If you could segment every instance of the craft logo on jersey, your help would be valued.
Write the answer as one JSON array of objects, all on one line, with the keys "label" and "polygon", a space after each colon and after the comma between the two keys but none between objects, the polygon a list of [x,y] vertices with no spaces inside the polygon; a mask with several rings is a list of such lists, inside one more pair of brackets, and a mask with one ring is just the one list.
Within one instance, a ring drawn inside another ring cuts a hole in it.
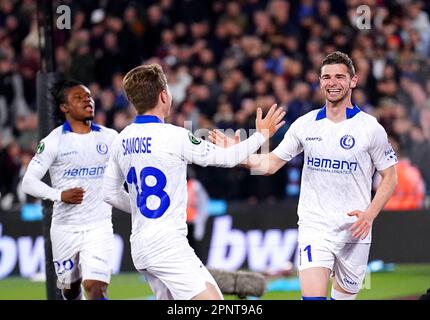
[{"label": "craft logo on jersey", "polygon": [[190,132],[188,132],[188,135],[191,142],[192,143],[196,145],[199,145],[201,143],[201,139],[196,137]]},{"label": "craft logo on jersey", "polygon": [[309,141],[322,141],[322,137],[318,136],[319,137],[306,137],[306,139],[304,140]]},{"label": "craft logo on jersey", "polygon": [[96,147],[96,149],[98,153],[103,155],[107,153],[108,151],[108,146],[104,143],[98,143]]},{"label": "craft logo on jersey", "polygon": [[341,147],[347,150],[353,148],[355,144],[355,140],[353,136],[349,135],[345,135],[340,139],[340,143]]},{"label": "craft logo on jersey", "polygon": [[37,145],[36,149],[36,153],[39,154],[43,152],[45,147],[45,146],[44,142],[41,142]]}]

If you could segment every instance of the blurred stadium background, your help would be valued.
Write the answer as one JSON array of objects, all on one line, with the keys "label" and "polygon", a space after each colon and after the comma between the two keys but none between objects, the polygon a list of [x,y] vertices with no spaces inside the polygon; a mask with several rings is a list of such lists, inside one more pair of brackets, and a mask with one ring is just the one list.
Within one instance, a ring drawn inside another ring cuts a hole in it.
[{"label": "blurred stadium background", "polygon": [[[286,124],[271,140],[270,149],[278,144],[291,123],[301,115],[325,103],[318,89],[318,67],[324,56],[335,50],[345,51],[353,58],[359,77],[359,87],[353,91],[353,100],[365,111],[375,116],[386,129],[399,156],[399,184],[394,196],[375,223],[369,271],[360,299],[413,299],[423,294],[430,285],[430,98],[430,2],[411,0],[296,0],[248,0],[228,1],[176,0],[140,1],[118,0],[51,1],[54,9],[54,52],[57,70],[85,83],[91,90],[96,102],[96,122],[120,131],[134,118],[134,111],[125,98],[122,88],[122,77],[129,69],[142,63],[157,62],[164,67],[174,99],[174,108],[169,121],[182,127],[189,120],[193,131],[203,128],[253,129],[256,106],[267,107],[276,102],[287,109]],[[39,141],[36,97],[36,77],[41,62],[35,0],[1,0],[0,8],[0,299],[46,299],[41,202],[23,194],[20,188],[20,181]],[[245,169],[191,168],[209,196],[205,211],[194,213],[204,217],[195,221],[194,225],[200,232],[194,242],[195,250],[208,266],[231,270],[248,269],[266,273],[270,281],[264,299],[296,299],[300,297],[294,270],[295,261],[296,221],[295,207],[300,189],[302,158],[298,157],[272,177],[251,176]],[[150,289],[134,271],[130,258],[128,241],[130,218],[115,211],[113,216],[116,239],[115,273],[109,292],[112,299],[151,299]],[[60,4],[70,8],[70,28],[60,29],[57,24],[63,12],[55,13]],[[190,194],[191,198],[202,195]]]}]

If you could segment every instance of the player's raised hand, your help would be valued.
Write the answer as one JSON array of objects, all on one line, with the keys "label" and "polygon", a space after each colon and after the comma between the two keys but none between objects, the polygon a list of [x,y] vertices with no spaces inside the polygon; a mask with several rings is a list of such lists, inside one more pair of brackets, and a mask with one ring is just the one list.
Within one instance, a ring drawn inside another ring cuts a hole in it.
[{"label": "player's raised hand", "polygon": [[85,191],[83,188],[73,188],[66,190],[61,193],[61,200],[66,203],[71,204],[78,204],[82,203]]},{"label": "player's raised hand", "polygon": [[364,212],[359,210],[355,210],[355,211],[348,213],[348,216],[356,216],[357,220],[353,223],[350,229],[354,238],[358,238],[363,239],[368,235],[371,229],[373,221],[368,215]]},{"label": "player's raised hand", "polygon": [[210,142],[211,142],[218,146],[223,148],[227,148],[236,144],[240,142],[240,130],[236,130],[234,138],[230,137],[229,137],[219,130],[215,129],[215,130],[209,132],[209,136],[208,137]]},{"label": "player's raised hand", "polygon": [[286,113],[282,107],[277,107],[277,104],[273,104],[267,113],[265,118],[262,118],[262,109],[260,108],[257,109],[256,123],[256,127],[257,131],[261,133],[268,139],[273,136],[276,131],[286,123],[282,120]]}]

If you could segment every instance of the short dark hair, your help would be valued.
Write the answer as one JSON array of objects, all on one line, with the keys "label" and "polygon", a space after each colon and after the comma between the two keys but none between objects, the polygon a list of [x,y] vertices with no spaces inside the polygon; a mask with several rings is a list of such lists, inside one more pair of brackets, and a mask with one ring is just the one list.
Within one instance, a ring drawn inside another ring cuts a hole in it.
[{"label": "short dark hair", "polygon": [[54,114],[56,122],[65,122],[65,117],[64,113],[60,109],[60,105],[66,102],[67,93],[70,88],[77,86],[84,86],[84,84],[74,79],[65,78],[61,75],[56,75],[56,79],[50,91],[53,98],[56,106],[55,110],[55,114]]},{"label": "short dark hair", "polygon": [[54,99],[56,106],[58,107],[62,104],[66,102],[67,91],[71,88],[77,86],[84,86],[84,84],[74,79],[61,79],[56,81],[52,88],[51,93]]},{"label": "short dark hair", "polygon": [[160,92],[167,89],[167,80],[162,68],[159,64],[150,64],[148,65],[141,65],[129,71],[125,76],[123,80],[123,85],[127,98],[133,105],[139,114],[142,114],[155,107],[157,104]]},{"label": "short dark hair", "polygon": [[327,65],[338,64],[343,64],[346,66],[351,77],[355,76],[356,72],[355,73],[355,68],[353,62],[350,57],[346,54],[342,52],[338,51],[335,51],[326,56],[323,60],[321,64],[319,72],[319,76],[321,76],[321,73],[323,66]]}]

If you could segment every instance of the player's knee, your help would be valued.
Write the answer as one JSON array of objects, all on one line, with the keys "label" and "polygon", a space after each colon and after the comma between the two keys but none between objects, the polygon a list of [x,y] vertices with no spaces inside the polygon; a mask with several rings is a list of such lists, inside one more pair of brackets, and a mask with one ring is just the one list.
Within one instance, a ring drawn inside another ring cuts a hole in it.
[{"label": "player's knee", "polygon": [[355,300],[357,296],[358,292],[351,292],[346,290],[341,286],[339,285],[338,281],[335,277],[333,280],[331,292],[331,300]]},{"label": "player's knee", "polygon": [[88,299],[93,300],[107,299],[107,284],[103,282],[94,280],[85,280],[83,284],[85,291],[87,295]]}]

